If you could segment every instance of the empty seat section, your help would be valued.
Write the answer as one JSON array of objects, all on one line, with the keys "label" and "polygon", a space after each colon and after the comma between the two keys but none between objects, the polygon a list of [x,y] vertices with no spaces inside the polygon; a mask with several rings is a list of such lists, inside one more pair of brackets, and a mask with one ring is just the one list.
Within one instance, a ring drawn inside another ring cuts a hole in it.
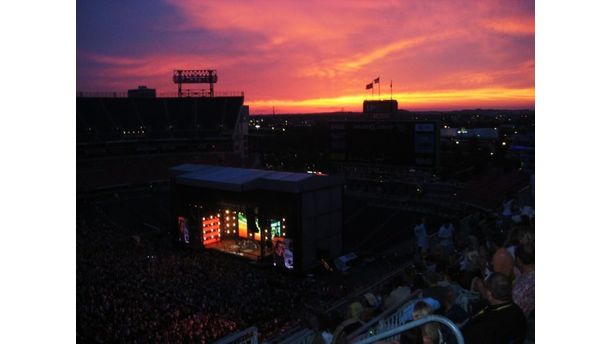
[{"label": "empty seat section", "polygon": [[144,124],[146,136],[150,138],[167,138],[170,131],[169,122],[167,117],[165,100],[141,98],[137,99],[133,99],[133,102],[141,119]]},{"label": "empty seat section", "polygon": [[140,131],[143,124],[140,122],[130,98],[113,98],[111,99],[107,99],[104,104],[106,109],[114,122],[122,131],[131,132]]},{"label": "empty seat section", "polygon": [[190,138],[195,136],[194,126],[195,128],[195,99],[177,98],[171,98],[166,101],[169,117],[172,127],[172,133],[174,137]]}]

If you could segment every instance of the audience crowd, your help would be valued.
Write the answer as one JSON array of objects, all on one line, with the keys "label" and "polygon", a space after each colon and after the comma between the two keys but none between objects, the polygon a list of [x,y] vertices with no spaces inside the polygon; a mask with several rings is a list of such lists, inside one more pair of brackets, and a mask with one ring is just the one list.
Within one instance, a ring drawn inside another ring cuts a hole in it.
[{"label": "audience crowd", "polygon": [[[416,224],[414,231],[414,264],[394,279],[353,300],[344,311],[327,314],[311,314],[306,324],[314,331],[314,342],[324,344],[338,344],[351,342],[351,334],[368,322],[380,315],[379,319],[397,317],[399,325],[432,314],[444,316],[455,323],[462,333],[466,343],[534,343],[535,315],[535,233],[533,208],[519,207],[514,200],[514,207],[509,207],[507,201],[498,214],[477,214],[456,228],[452,222],[446,222],[438,229],[428,227],[425,219]],[[455,336],[448,327],[435,323],[429,323],[383,342],[394,343],[456,343]],[[372,335],[384,330],[376,320],[366,331],[359,331],[360,337]]]},{"label": "audience crowd", "polygon": [[[302,322],[314,331],[314,344],[340,344],[350,342],[354,332],[381,314],[396,314],[401,324],[432,314],[442,315],[454,322],[462,332],[467,343],[521,343],[534,341],[535,313],[535,233],[533,208],[519,207],[517,201],[506,201],[499,213],[490,215],[478,214],[460,224],[447,221],[440,229],[428,228],[426,218],[415,226],[413,252],[407,254],[406,261],[412,260],[412,265],[393,278],[350,300],[344,309],[324,313],[324,306],[347,296],[349,289],[345,286],[292,275],[271,269],[257,267],[243,260],[213,251],[195,251],[177,248],[164,235],[138,236],[107,221],[96,205],[82,205],[77,214],[77,339],[96,342],[196,342],[207,343],[240,329],[256,325],[262,339]],[[455,343],[455,337],[447,326],[430,323],[386,341],[396,343]],[[378,325],[374,324],[360,336],[376,334]]]},{"label": "audience crowd", "polygon": [[195,342],[207,343],[240,329],[255,325],[263,338],[300,322],[304,308],[317,309],[344,296],[348,292],[345,286],[307,279],[266,268],[257,267],[246,261],[214,251],[198,251],[175,247],[167,236],[157,233],[138,235],[109,222],[100,209],[93,205],[79,205],[77,218],[77,338],[82,341],[107,342]]}]

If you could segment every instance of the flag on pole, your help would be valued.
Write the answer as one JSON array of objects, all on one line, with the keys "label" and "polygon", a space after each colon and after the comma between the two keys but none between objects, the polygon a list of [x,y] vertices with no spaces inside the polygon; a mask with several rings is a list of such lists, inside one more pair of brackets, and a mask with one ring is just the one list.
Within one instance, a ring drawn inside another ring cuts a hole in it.
[{"label": "flag on pole", "polygon": [[378,76],[375,80],[374,78],[374,83],[379,83],[380,82],[379,78],[380,79]]},{"label": "flag on pole", "polygon": [[366,85],[366,90],[374,88],[373,87],[373,83],[370,83]]}]

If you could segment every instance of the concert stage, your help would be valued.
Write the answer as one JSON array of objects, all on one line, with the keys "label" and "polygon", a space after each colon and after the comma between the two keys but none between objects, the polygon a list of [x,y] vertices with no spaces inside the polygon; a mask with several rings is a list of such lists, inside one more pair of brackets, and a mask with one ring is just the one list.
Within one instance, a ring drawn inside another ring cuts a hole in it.
[{"label": "concert stage", "polygon": [[342,180],[335,177],[308,174],[234,168],[205,165],[184,164],[170,169],[173,178],[175,214],[178,224],[177,239],[186,245],[216,250],[258,261],[269,259],[274,267],[303,271],[316,266],[321,258],[329,259],[340,254],[342,247]]}]

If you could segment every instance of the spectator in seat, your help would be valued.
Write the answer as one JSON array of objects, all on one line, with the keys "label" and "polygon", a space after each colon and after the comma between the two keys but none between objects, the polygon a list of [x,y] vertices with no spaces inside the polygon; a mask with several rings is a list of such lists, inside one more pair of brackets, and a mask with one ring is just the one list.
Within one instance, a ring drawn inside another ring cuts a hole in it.
[{"label": "spectator in seat", "polygon": [[[440,330],[440,325],[436,322],[431,322],[423,325],[419,328],[421,333],[420,336],[423,344],[435,344],[444,343],[443,339],[442,334]],[[417,320],[427,316],[433,314],[433,310],[430,305],[422,301],[420,301],[415,304],[412,314],[413,320]]]},{"label": "spectator in seat", "polygon": [[459,263],[460,275],[457,281],[464,289],[470,290],[472,286],[474,279],[481,277],[482,273],[482,269],[485,264],[485,259],[481,257],[478,250],[471,250],[465,252],[462,259]]},{"label": "spectator in seat", "polygon": [[499,234],[494,235],[490,241],[491,247],[494,251],[491,261],[493,269],[493,272],[499,272],[504,274],[511,279],[513,278],[514,259],[508,250],[504,246],[505,239],[503,235]]},{"label": "spectator in seat", "polygon": [[461,324],[465,322],[468,318],[468,313],[458,305],[455,302],[455,295],[451,287],[446,287],[443,289],[445,293],[445,298],[442,305],[445,317],[457,324]]},{"label": "spectator in seat", "polygon": [[422,303],[427,304],[432,313],[437,311],[442,307],[439,301],[431,297],[422,297],[417,299],[412,303],[405,307],[403,312],[400,317],[400,323],[404,323],[416,320],[414,317],[414,312],[418,305]]},{"label": "spectator in seat", "polygon": [[402,278],[398,277],[394,279],[393,285],[398,286],[391,291],[384,301],[383,307],[385,310],[395,306],[401,302],[407,302],[406,298],[411,294],[411,288],[406,286]]},{"label": "spectator in seat", "polygon": [[363,312],[363,305],[359,302],[354,302],[349,305],[347,312],[347,319],[340,324],[336,329],[333,336],[332,344],[343,344],[347,343],[347,336],[353,332],[361,327],[364,323],[361,319]]},{"label": "spectator in seat", "polygon": [[511,217],[512,215],[512,208],[514,203],[514,199],[511,198],[511,196],[509,196],[503,201],[502,210],[502,216],[507,217]]},{"label": "spectator in seat", "polygon": [[307,325],[314,333],[314,337],[312,343],[315,344],[326,344],[331,343],[331,339],[327,343],[324,334],[325,333],[321,328],[321,324],[318,317],[315,315],[309,315],[307,319]]},{"label": "spectator in seat", "polygon": [[514,302],[522,309],[525,316],[528,318],[535,308],[535,250],[532,244],[518,246],[516,253],[516,264],[521,273],[521,274],[515,281],[512,292]]},{"label": "spectator in seat", "polygon": [[324,314],[321,318],[321,335],[325,344],[331,344],[333,340],[333,334],[334,328],[331,323],[333,323],[332,322],[329,316],[325,315]]},{"label": "spectator in seat", "polygon": [[453,240],[455,229],[452,222],[448,221],[448,222],[442,225],[439,229],[437,235],[439,242],[439,244],[442,248],[447,254],[453,251],[454,247],[454,242]]},{"label": "spectator in seat", "polygon": [[535,240],[533,231],[528,229],[522,229],[519,233],[519,243],[522,245],[533,245],[535,244]]},{"label": "spectator in seat", "polygon": [[377,315],[379,314],[381,303],[381,297],[377,296],[372,293],[367,293],[363,296],[363,300],[361,300],[361,304],[364,305],[363,312],[361,318],[362,321],[367,322]]},{"label": "spectator in seat", "polygon": [[466,343],[522,343],[525,339],[527,328],[526,319],[521,308],[512,301],[512,283],[509,277],[499,272],[495,272],[486,280],[485,293],[488,302],[488,306],[470,318],[462,329],[464,337]]}]

